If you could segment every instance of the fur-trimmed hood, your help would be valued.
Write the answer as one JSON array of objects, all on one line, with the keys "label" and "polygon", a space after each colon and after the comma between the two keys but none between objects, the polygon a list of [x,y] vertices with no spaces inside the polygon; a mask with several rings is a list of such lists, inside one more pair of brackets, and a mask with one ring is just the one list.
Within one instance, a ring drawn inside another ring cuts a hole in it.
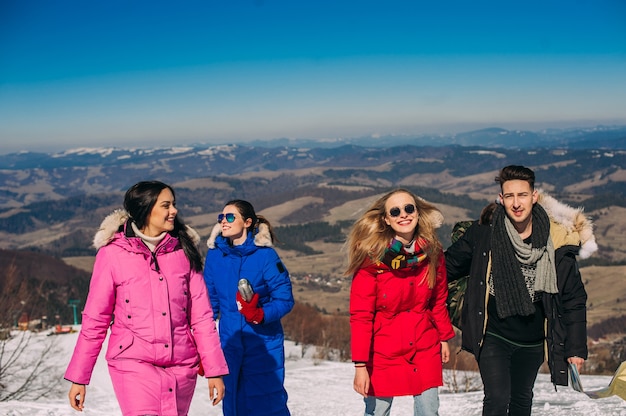
[{"label": "fur-trimmed hood", "polygon": [[589,258],[598,248],[593,231],[593,225],[590,219],[583,214],[583,208],[574,208],[558,201],[539,188],[538,191],[538,203],[544,208],[548,215],[553,226],[551,228],[551,237],[556,248],[566,245],[580,246],[579,255],[581,259]]},{"label": "fur-trimmed hood", "polygon": [[[97,250],[111,242],[115,237],[115,235],[125,223],[129,220],[130,216],[126,210],[122,209],[115,209],[112,213],[105,217],[94,237],[93,241],[93,245]],[[188,235],[189,235],[195,245],[198,245],[201,240],[200,236],[193,228],[186,226]]]},{"label": "fur-trimmed hood", "polygon": [[[254,236],[254,245],[260,247],[272,247],[273,245],[270,231],[268,225],[264,223],[260,223],[258,227],[258,232]],[[207,245],[209,249],[214,249],[216,246],[216,240],[218,236],[221,236],[221,226],[219,223],[214,226],[210,235],[207,241]]]},{"label": "fur-trimmed hood", "polygon": [[440,228],[442,225],[444,221],[444,217],[442,213],[438,210],[434,210],[427,214],[421,213],[418,215],[425,215],[427,218],[432,224],[434,229]]}]

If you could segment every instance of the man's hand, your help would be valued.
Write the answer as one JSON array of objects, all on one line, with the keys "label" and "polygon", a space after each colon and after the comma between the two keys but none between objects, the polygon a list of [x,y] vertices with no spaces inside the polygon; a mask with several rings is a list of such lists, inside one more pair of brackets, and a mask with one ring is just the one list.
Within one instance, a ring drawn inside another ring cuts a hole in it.
[{"label": "man's hand", "polygon": [[577,368],[578,371],[580,372],[585,361],[583,358],[575,356],[571,357],[570,357],[567,359],[568,363],[575,364]]}]

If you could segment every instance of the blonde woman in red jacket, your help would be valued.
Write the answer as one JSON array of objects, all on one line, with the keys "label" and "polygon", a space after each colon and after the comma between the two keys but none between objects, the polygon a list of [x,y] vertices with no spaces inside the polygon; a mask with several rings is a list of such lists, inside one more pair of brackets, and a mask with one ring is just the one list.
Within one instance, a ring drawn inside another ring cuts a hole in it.
[{"label": "blonde woman in red jacket", "polygon": [[435,229],[441,225],[443,217],[437,208],[405,189],[397,189],[378,199],[354,225],[348,238],[349,264],[345,274],[353,276],[350,299],[351,347],[355,368],[354,389],[365,398],[365,415],[389,415],[394,396],[414,396],[414,416],[437,415],[439,406],[438,387],[442,385],[442,364],[449,360],[449,347],[447,341],[455,335],[446,309],[447,286],[445,259]]}]

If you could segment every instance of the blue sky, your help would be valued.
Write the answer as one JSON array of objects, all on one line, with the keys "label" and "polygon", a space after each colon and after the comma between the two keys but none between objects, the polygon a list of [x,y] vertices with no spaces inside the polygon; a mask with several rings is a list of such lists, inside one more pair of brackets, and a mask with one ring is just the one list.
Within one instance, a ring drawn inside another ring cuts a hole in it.
[{"label": "blue sky", "polygon": [[81,146],[148,146],[193,143],[224,143],[285,137],[300,138],[356,137],[377,134],[413,134],[460,131],[493,126],[536,130],[545,127],[626,124],[626,2],[622,0],[527,1],[338,1],[206,0],[202,1],[84,0],[0,0],[0,154],[21,150],[53,150]]}]

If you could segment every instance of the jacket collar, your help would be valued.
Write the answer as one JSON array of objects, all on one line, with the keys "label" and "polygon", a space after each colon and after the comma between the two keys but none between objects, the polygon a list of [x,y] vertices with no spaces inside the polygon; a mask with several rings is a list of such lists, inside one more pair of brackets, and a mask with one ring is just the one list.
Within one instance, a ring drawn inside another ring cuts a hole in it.
[{"label": "jacket collar", "polygon": [[[130,238],[134,237],[138,238],[128,223],[130,216],[127,211],[120,209],[116,209],[112,213],[105,217],[94,237],[93,241],[93,245],[97,250],[107,245],[116,238],[117,233],[123,233],[125,237]],[[198,244],[201,239],[198,233],[191,227],[187,226],[187,232],[191,238],[194,244]]]},{"label": "jacket collar", "polygon": [[[254,236],[253,242],[255,246],[260,247],[272,247],[273,245],[269,228],[266,224],[262,223],[258,226],[258,232]],[[210,250],[216,247],[216,241],[218,237],[222,237],[221,234],[221,226],[219,223],[214,226],[210,235],[207,241],[207,245]]]}]

